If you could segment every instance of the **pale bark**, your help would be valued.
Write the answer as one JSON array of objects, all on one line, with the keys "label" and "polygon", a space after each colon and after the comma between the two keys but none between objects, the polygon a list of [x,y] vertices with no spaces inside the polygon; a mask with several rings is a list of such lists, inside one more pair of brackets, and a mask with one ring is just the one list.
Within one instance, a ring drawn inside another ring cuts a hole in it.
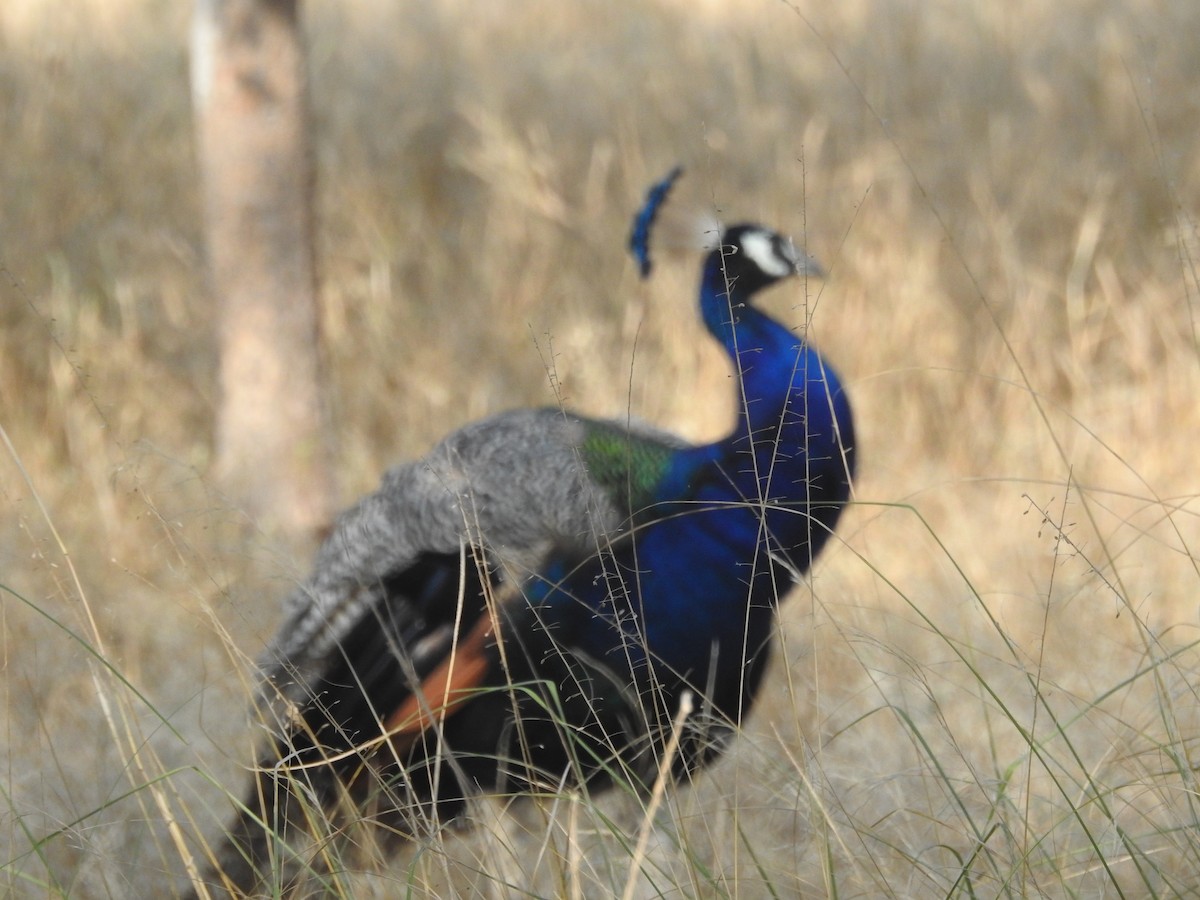
[{"label": "pale bark", "polygon": [[221,397],[216,422],[216,470],[219,481],[255,520],[302,537],[328,524],[334,499],[318,337],[318,312],[313,241],[313,168],[309,142],[305,59],[298,19],[298,0],[196,0],[192,45],[193,85],[212,291],[219,317]]}]

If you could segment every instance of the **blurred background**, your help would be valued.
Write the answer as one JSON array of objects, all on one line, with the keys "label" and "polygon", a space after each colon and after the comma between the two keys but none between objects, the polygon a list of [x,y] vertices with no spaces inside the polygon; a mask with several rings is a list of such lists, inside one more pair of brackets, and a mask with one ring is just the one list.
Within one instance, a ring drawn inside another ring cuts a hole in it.
[{"label": "blurred background", "polygon": [[[698,440],[722,434],[733,412],[728,363],[705,336],[693,309],[699,255],[663,244],[653,279],[643,286],[624,250],[629,218],[648,184],[680,161],[689,169],[672,206],[788,231],[825,265],[827,281],[777,289],[764,302],[821,348],[846,379],[860,426],[858,500],[808,582],[787,601],[770,685],[728,758],[672,797],[645,893],[684,896],[1193,896],[1200,878],[1198,593],[1200,378],[1197,215],[1200,210],[1200,6],[1188,0],[847,0],[841,3],[654,0],[305,3],[316,160],[321,324],[341,503],[372,489],[386,466],[423,453],[446,430],[507,407],[564,403],[587,414],[639,417]],[[208,296],[187,66],[189,5],[148,0],[5,1],[0,18],[0,715],[0,890],[20,896],[163,897],[186,886],[182,857],[216,829],[242,785],[249,750],[249,663],[278,621],[280,598],[306,571],[311,549],[260,526],[211,477],[217,383],[215,302]],[[549,813],[451,840],[432,853],[366,865],[353,896],[554,895],[565,883],[597,897],[624,886],[631,852],[609,832],[580,864],[550,852],[562,823]],[[588,814],[639,825],[618,797]]]}]

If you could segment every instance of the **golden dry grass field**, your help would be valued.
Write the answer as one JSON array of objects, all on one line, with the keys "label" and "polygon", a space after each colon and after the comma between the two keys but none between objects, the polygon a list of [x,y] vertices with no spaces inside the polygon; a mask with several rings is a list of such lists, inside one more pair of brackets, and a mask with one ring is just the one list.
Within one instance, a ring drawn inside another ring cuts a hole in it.
[{"label": "golden dry grass field", "polygon": [[[590,414],[633,414],[697,439],[721,433],[733,410],[727,363],[705,337],[693,309],[698,254],[664,249],[653,281],[640,285],[624,249],[627,221],[647,185],[679,160],[690,169],[675,204],[788,230],[825,264],[827,281],[775,290],[767,301],[845,373],[861,431],[856,503],[813,575],[785,604],[776,661],[762,699],[728,755],[647,822],[634,800],[569,798],[480,810],[481,827],[390,859],[364,848],[336,889],[344,896],[504,896],[907,897],[1164,897],[1200,895],[1200,466],[1200,297],[1196,255],[1200,247],[1200,5],[1191,0],[844,0],[367,3],[307,3],[319,178],[319,240],[324,334],[343,500],[371,489],[385,466],[425,451],[440,434],[492,410],[562,401]],[[184,861],[217,833],[249,762],[248,670],[312,549],[286,545],[217,491],[209,472],[216,377],[213,305],[206,295],[187,81],[187,4],[135,0],[5,1],[0,20],[0,891],[21,897],[164,897],[187,888]]]}]

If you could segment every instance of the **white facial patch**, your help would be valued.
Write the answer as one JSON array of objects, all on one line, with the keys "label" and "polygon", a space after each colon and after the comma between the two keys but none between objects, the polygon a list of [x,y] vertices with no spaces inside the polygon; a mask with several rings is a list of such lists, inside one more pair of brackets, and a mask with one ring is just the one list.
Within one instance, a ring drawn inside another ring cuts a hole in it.
[{"label": "white facial patch", "polygon": [[748,231],[741,236],[742,252],[767,276],[781,279],[796,273],[795,260],[784,257],[778,251],[772,235],[765,231]]}]

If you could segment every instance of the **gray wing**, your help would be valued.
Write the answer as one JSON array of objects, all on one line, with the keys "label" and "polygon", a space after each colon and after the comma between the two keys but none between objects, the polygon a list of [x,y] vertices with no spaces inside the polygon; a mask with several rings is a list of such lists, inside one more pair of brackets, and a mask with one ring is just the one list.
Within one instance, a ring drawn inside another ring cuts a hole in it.
[{"label": "gray wing", "polygon": [[388,470],[379,488],[342,514],[316,556],[312,575],[285,599],[285,621],[259,660],[265,676],[286,696],[299,701],[309,683],[320,674],[343,637],[379,603],[383,578],[411,567],[421,555],[457,553],[465,546],[483,549],[490,565],[517,581],[536,570],[550,549],[587,552],[608,540],[627,522],[629,511],[590,477],[579,450],[591,425],[624,428],[639,439],[673,449],[684,446],[678,438],[637,423],[596,422],[555,409],[526,409],[504,413],[470,424],[448,436],[424,458]]}]

